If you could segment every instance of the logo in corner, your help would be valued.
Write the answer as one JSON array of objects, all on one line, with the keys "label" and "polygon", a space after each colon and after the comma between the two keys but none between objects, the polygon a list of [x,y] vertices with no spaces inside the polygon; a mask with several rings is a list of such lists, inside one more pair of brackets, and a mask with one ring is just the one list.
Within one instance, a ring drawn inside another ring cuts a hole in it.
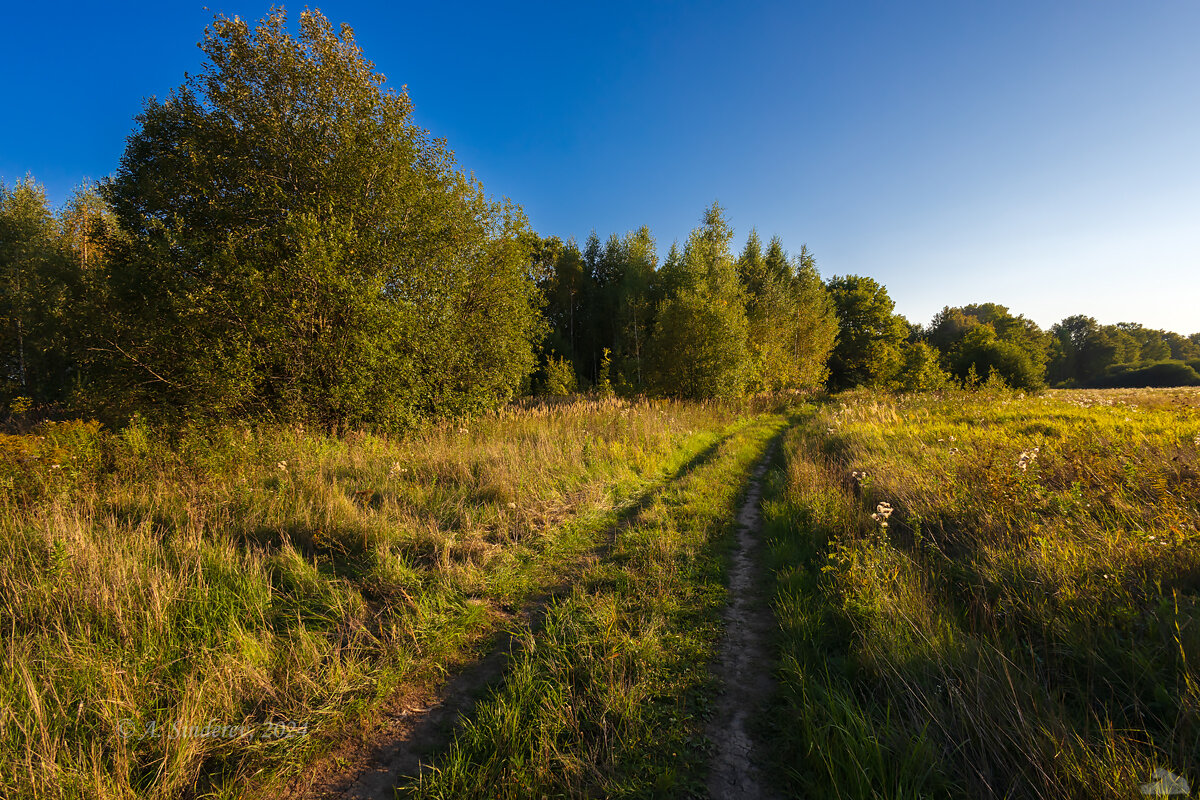
[{"label": "logo in corner", "polygon": [[1165,796],[1180,795],[1190,795],[1190,789],[1186,779],[1162,768],[1156,768],[1152,774],[1154,781],[1140,786],[1140,790],[1143,795]]}]

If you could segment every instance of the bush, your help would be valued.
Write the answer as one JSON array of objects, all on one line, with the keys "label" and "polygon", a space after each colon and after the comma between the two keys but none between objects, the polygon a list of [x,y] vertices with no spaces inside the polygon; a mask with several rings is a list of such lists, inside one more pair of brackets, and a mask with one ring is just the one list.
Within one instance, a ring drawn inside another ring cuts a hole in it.
[{"label": "bush", "polygon": [[549,356],[544,368],[545,376],[542,385],[542,394],[549,396],[562,397],[572,395],[577,389],[577,381],[574,369],[569,360],[561,357]]},{"label": "bush", "polygon": [[1104,375],[1092,382],[1093,388],[1138,388],[1161,387],[1194,386],[1200,385],[1200,373],[1187,363],[1180,361],[1165,360],[1148,364],[1134,364],[1116,365]]},{"label": "bush", "polygon": [[896,377],[893,382],[893,389],[904,392],[914,392],[935,390],[946,388],[950,383],[950,376],[940,368],[938,350],[923,342],[904,344],[901,356],[901,364]]},{"label": "bush", "polygon": [[1015,343],[996,338],[994,331],[988,325],[980,325],[967,333],[957,347],[951,358],[954,374],[965,381],[972,371],[978,376],[989,376],[994,372],[1011,388],[1025,390],[1036,390],[1043,386],[1043,370],[1033,361],[1028,352]]}]

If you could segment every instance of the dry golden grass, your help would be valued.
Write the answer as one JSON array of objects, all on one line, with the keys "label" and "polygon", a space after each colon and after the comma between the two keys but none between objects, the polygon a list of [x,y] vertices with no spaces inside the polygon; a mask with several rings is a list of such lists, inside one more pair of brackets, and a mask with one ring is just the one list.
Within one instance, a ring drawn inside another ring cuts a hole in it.
[{"label": "dry golden grass", "polygon": [[[779,611],[785,630],[785,747],[792,785],[812,791],[838,786],[843,796],[955,795],[1019,797],[1135,796],[1157,767],[1200,779],[1200,688],[1194,672],[1200,645],[1200,391],[1180,390],[1050,392],[1030,397],[1008,393],[961,393],[897,399],[862,393],[832,399],[793,442],[788,477],[772,510]],[[883,501],[895,507],[886,527],[871,516]]]},{"label": "dry golden grass", "polygon": [[235,794],[248,776],[264,768],[282,775],[306,762],[347,721],[405,681],[431,680],[470,656],[500,620],[590,551],[613,511],[687,460],[712,431],[728,425],[738,414],[726,406],[608,400],[520,406],[472,421],[437,426],[395,439],[357,432],[338,439],[297,428],[231,426],[165,437],[136,422],[118,433],[80,422],[48,425],[29,435],[0,438],[0,720],[0,794],[9,797],[174,797],[196,786],[201,795]]}]

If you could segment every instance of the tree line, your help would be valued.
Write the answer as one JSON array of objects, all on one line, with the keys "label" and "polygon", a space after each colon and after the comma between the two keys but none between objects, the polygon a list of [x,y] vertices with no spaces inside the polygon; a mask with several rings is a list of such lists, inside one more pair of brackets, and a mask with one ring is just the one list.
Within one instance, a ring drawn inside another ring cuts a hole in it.
[{"label": "tree line", "polygon": [[860,275],[822,279],[807,246],[792,256],[776,236],[765,244],[754,230],[737,253],[724,211],[714,202],[682,245],[672,244],[661,263],[649,228],[577,242],[535,234],[517,204],[492,198],[458,164],[445,142],[414,124],[408,95],[388,88],[345,25],[337,30],[318,12],[303,12],[292,36],[280,8],[255,25],[221,16],[204,32],[204,67],[163,99],[147,101],[114,174],[82,189],[55,212],[32,177],[0,190],[0,400],[10,408],[90,415],[116,422],[136,412],[168,418],[250,417],[310,421],[328,426],[407,427],[429,418],[472,414],[528,393],[559,395],[580,391],[706,398],[799,388],[874,386],[916,391],[993,376],[1017,387],[1139,379],[1145,369],[1176,370],[1157,379],[1190,380],[1200,339],[1073,316],[1047,331],[995,304],[945,309],[925,328],[899,317],[883,285]]},{"label": "tree line", "polygon": [[840,322],[839,340],[830,360],[830,386],[836,390],[866,385],[911,392],[955,385],[974,385],[992,378],[1016,389],[1035,390],[1045,387],[1132,387],[1200,385],[1200,332],[1187,336],[1130,323],[1103,326],[1090,316],[1074,315],[1044,330],[1031,320],[995,302],[943,308],[927,325],[915,325],[896,313],[885,288],[869,277],[835,277],[828,283]]}]

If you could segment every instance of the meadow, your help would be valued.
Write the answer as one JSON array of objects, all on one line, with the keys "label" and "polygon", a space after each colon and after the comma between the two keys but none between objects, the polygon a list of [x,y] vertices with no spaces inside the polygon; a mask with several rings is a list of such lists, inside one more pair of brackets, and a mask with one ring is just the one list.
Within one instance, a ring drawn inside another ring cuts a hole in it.
[{"label": "meadow", "polygon": [[1193,780],[1200,778],[1200,602],[1200,392],[1195,390],[1049,391],[1035,396],[993,389],[897,397],[854,391],[817,404],[786,439],[786,467],[772,477],[764,513],[775,611],[779,622],[779,692],[764,730],[780,787],[792,797],[1140,797],[1159,769]]},{"label": "meadow", "polygon": [[570,579],[593,555],[622,511],[674,478],[740,416],[740,409],[717,403],[625,402],[616,399],[518,405],[468,422],[434,425],[396,439],[352,432],[339,438],[297,427],[227,425],[163,435],[138,420],[116,432],[83,422],[47,423],[27,433],[0,437],[0,601],[0,794],[8,798],[239,796],[250,786],[280,786],[367,718],[381,700],[401,687],[431,686],[481,653],[495,634],[541,591]]},{"label": "meadow", "polygon": [[763,494],[763,592],[775,617],[775,696],[759,719],[757,755],[780,796],[879,797],[1137,797],[1159,768],[1192,779],[1200,766],[1200,504],[1200,390],[1052,391],[1027,396],[990,384],[978,390],[902,395],[874,392],[707,403],[584,399],[521,403],[472,420],[431,425],[398,437],[237,424],[162,432],[137,419],[116,432],[87,422],[50,423],[0,438],[0,796],[139,798],[283,796],[320,769],[347,772],[338,747],[380,724],[380,710],[400,697],[425,697],[505,640],[515,643],[499,676],[397,789],[413,798],[704,796],[714,748],[705,730],[722,685],[711,669],[722,645],[727,561],[737,509],[754,466],[771,457]]}]

